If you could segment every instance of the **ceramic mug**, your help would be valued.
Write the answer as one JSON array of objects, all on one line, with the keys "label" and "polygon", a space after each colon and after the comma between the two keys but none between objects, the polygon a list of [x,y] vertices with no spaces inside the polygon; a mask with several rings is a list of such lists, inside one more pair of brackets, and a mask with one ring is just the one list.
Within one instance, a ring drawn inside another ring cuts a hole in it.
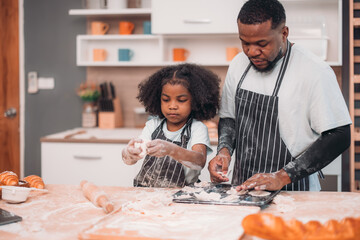
[{"label": "ceramic mug", "polygon": [[134,29],[134,25],[135,27],[134,23],[126,21],[123,21],[119,22],[119,33],[123,35],[125,35],[132,34],[132,33]]},{"label": "ceramic mug", "polygon": [[241,50],[239,48],[235,47],[227,47],[226,50],[226,59],[227,61],[231,61]]},{"label": "ceramic mug", "polygon": [[91,23],[91,31],[92,35],[102,35],[106,34],[109,29],[109,24],[99,21],[94,21],[92,22]]},{"label": "ceramic mug", "polygon": [[110,9],[123,9],[127,8],[127,0],[107,0],[107,8]]},{"label": "ceramic mug", "polygon": [[93,61],[97,62],[98,61],[105,61],[107,56],[107,53],[105,49],[93,49]]},{"label": "ceramic mug", "polygon": [[118,60],[121,61],[130,61],[132,58],[134,54],[134,52],[130,49],[118,49]]},{"label": "ceramic mug", "polygon": [[151,21],[144,21],[143,24],[143,34],[151,34]]},{"label": "ceramic mug", "polygon": [[174,48],[173,51],[173,61],[186,61],[186,59],[187,59],[189,55],[189,51],[187,49],[183,48]]}]

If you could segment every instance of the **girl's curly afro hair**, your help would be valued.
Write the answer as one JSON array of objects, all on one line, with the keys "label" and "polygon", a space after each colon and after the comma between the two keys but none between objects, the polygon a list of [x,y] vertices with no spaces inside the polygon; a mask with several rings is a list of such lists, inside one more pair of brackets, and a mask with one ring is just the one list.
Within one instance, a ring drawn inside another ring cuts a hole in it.
[{"label": "girl's curly afro hair", "polygon": [[186,64],[182,64],[164,67],[139,84],[139,93],[137,97],[144,106],[146,111],[153,115],[157,115],[161,118],[165,118],[161,111],[161,101],[162,87],[168,83],[173,85],[180,84],[187,88],[192,96],[192,109],[191,116],[196,119],[201,121],[204,120],[208,120],[214,117],[219,109],[220,89],[219,85],[220,83],[220,79],[217,75],[201,66],[194,64],[184,63]]}]

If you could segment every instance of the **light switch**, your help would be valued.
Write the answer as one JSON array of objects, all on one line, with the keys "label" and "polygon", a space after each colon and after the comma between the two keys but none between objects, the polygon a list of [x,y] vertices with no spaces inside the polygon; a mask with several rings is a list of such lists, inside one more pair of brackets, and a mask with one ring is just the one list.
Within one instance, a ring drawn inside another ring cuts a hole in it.
[{"label": "light switch", "polygon": [[41,89],[54,89],[55,85],[55,81],[54,78],[38,78],[38,88]]}]

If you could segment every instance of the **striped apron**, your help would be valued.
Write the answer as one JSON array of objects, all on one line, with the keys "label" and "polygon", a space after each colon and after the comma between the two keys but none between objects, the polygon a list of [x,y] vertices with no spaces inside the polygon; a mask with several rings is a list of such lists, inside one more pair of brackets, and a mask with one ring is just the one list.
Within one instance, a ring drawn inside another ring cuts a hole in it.
[{"label": "striped apron", "polygon": [[[277,95],[285,73],[291,52],[291,45],[289,41],[287,43],[287,50],[285,54],[275,86],[273,93],[271,96],[261,94],[242,89],[241,86],[252,64],[250,63],[243,74],[237,86],[235,103],[236,109],[236,116],[235,129],[237,137],[236,140],[236,157],[232,181],[232,184],[239,185],[256,173],[269,173],[277,171],[285,166],[286,164],[295,160],[291,155],[285,144],[281,138],[279,129],[278,108],[278,97]],[[306,177],[296,182],[284,186],[283,190],[302,191],[309,190],[309,177]]]},{"label": "striped apron", "polygon": [[[183,165],[169,156],[158,157],[147,155],[144,160],[142,167],[140,171],[134,180],[134,187],[164,187],[168,188],[173,187],[184,187],[185,183],[185,174]],[[163,130],[163,126],[166,120],[165,118],[161,123],[155,130],[152,134],[152,140],[156,139],[160,139],[168,141],[173,143],[181,147],[186,149],[191,135],[191,130],[192,118],[190,118],[181,133],[181,142],[173,141],[165,137]]]}]

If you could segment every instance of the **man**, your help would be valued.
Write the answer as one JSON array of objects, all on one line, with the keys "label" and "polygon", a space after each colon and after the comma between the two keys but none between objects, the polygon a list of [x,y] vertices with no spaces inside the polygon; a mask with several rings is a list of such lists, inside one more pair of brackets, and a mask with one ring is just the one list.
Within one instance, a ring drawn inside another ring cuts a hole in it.
[{"label": "man", "polygon": [[350,128],[351,120],[333,71],[327,64],[305,49],[288,41],[289,30],[286,24],[285,10],[278,0],[250,0],[243,5],[239,13],[237,21],[240,40],[244,51],[237,55],[230,64],[223,89],[220,112],[218,154],[210,161],[209,166],[210,175],[213,182],[224,182],[229,180],[218,172],[227,173],[232,153],[236,150],[232,184],[238,185],[237,190],[247,189],[264,190],[277,190],[320,191],[320,186],[317,173],[350,146]]}]

